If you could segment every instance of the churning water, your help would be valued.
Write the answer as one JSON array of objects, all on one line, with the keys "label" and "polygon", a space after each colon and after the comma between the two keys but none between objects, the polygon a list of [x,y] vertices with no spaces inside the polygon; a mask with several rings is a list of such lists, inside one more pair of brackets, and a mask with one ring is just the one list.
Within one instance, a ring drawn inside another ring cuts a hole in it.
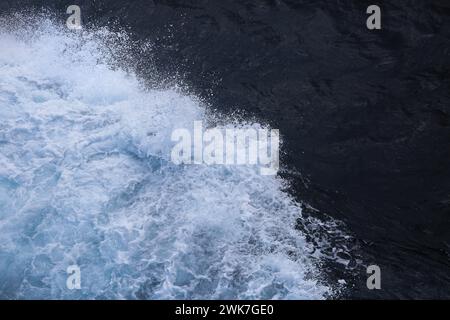
[{"label": "churning water", "polygon": [[[331,294],[331,287],[324,282],[320,270],[320,248],[307,241],[305,235],[295,227],[301,216],[300,206],[285,192],[283,179],[273,176],[261,176],[257,166],[235,166],[175,165],[170,162],[171,132],[177,128],[191,128],[194,120],[206,120],[205,108],[196,98],[173,90],[147,90],[133,74],[112,66],[104,39],[112,35],[104,30],[79,33],[62,30],[51,21],[43,20],[33,27],[7,28],[4,20],[0,34],[0,298],[55,298],[168,299],[172,298],[319,299]],[[81,268],[81,290],[70,290],[66,287],[67,267],[75,264]]]}]

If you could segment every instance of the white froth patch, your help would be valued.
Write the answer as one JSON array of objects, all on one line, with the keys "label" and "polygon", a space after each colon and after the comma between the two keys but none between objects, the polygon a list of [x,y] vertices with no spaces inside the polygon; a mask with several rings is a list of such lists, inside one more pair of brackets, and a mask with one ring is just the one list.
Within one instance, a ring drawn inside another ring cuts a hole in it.
[{"label": "white froth patch", "polygon": [[[321,299],[331,290],[317,280],[320,275],[309,254],[311,248],[295,225],[301,214],[300,208],[282,189],[282,181],[275,177],[259,175],[257,168],[230,166],[176,166],[170,163],[171,133],[173,129],[192,126],[193,121],[204,119],[204,109],[196,99],[172,90],[160,91],[143,89],[136,77],[119,69],[113,70],[102,60],[103,48],[89,33],[81,38],[69,32],[59,30],[47,21],[36,36],[23,40],[10,34],[0,34],[0,298],[41,298],[188,299]],[[82,289],[71,291],[66,288],[66,267],[73,264],[79,265],[82,273]]]}]

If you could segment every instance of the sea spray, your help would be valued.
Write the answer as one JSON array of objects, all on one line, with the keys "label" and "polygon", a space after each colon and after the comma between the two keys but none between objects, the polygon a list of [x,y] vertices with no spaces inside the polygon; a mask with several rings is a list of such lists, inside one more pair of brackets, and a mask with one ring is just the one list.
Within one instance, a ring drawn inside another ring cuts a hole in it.
[{"label": "sea spray", "polygon": [[[106,30],[86,32],[81,36],[55,26],[54,22],[45,19],[35,28],[0,33],[0,298],[174,299],[321,299],[333,293],[319,269],[321,242],[311,243],[296,227],[302,216],[300,207],[284,190],[284,181],[276,176],[262,176],[254,166],[182,166],[170,162],[170,153],[174,145],[170,135],[175,130],[206,119],[204,106],[194,97],[171,90],[144,89],[136,76],[112,64],[102,42]],[[74,265],[80,268],[80,289],[70,290],[67,286],[67,268]]]}]

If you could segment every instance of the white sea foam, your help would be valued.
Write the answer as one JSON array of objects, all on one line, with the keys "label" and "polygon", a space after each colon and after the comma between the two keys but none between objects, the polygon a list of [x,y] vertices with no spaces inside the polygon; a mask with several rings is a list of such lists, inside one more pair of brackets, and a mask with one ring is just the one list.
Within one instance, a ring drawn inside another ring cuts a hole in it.
[{"label": "white sea foam", "polygon": [[[108,35],[89,31],[82,35],[60,30],[50,21],[41,21],[40,27],[33,31],[0,32],[0,298],[137,298],[150,299],[173,298],[320,299],[330,292],[330,288],[318,279],[320,275],[311,252],[320,255],[295,227],[297,219],[301,217],[301,208],[283,191],[283,180],[272,176],[261,176],[255,166],[177,166],[170,162],[171,132],[176,128],[189,127],[196,120],[205,120],[204,107],[196,99],[173,90],[144,90],[135,76],[107,65],[104,48],[98,39]],[[66,267],[76,263],[81,269],[81,290],[68,290],[66,286]]]}]

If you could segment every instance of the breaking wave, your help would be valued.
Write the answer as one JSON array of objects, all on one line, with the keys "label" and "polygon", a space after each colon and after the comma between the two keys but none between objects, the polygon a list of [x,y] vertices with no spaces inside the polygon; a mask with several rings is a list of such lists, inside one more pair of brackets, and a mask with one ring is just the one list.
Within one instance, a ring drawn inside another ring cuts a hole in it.
[{"label": "breaking wave", "polygon": [[[37,26],[16,30],[6,28],[4,20],[0,34],[0,298],[105,299],[320,299],[332,293],[320,272],[319,264],[321,253],[317,243],[312,244],[296,226],[302,215],[300,206],[284,190],[284,180],[273,176],[261,176],[256,166],[177,166],[170,162],[171,133],[175,128],[192,127],[193,121],[207,119],[205,108],[199,100],[176,89],[156,90],[145,88],[134,74],[111,66],[110,50],[102,39],[109,39],[113,34],[105,30],[75,32],[65,31],[50,20],[42,19]],[[81,290],[67,290],[67,267],[76,264],[81,270]]]}]

